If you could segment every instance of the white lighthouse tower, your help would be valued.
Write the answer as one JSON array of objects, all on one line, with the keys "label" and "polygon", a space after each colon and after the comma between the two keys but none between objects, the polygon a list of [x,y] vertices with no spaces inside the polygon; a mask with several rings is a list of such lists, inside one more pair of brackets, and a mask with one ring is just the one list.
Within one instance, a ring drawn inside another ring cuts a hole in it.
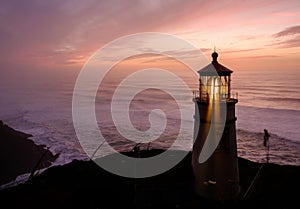
[{"label": "white lighthouse tower", "polygon": [[212,52],[212,63],[198,71],[199,75],[199,92],[195,93],[194,98],[196,114],[195,115],[195,131],[192,162],[195,179],[195,189],[196,193],[208,199],[221,200],[228,200],[236,198],[240,194],[238,161],[236,139],[236,126],[235,105],[238,101],[237,98],[233,98],[231,94],[231,75],[233,71],[218,63],[218,53]]}]

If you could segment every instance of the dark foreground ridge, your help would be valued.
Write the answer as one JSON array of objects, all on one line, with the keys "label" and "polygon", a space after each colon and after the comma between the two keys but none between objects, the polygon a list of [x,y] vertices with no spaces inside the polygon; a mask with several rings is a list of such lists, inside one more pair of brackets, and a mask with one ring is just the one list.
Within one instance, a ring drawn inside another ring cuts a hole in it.
[{"label": "dark foreground ridge", "polygon": [[49,167],[53,161],[55,161],[58,155],[53,155],[45,146],[41,145],[36,145],[33,141],[29,139],[32,135],[15,130],[8,126],[4,124],[0,120],[0,185],[8,183],[16,179],[16,177],[22,174],[34,172],[36,170],[44,168]]},{"label": "dark foreground ridge", "polygon": [[[1,209],[5,204],[7,208],[80,208],[84,209],[93,208],[160,208],[164,209],[169,208],[188,208],[186,209],[199,208],[296,208],[299,206],[298,199],[298,195],[300,167],[294,166],[283,166],[272,164],[265,165],[258,180],[256,185],[247,199],[243,198],[243,194],[240,198],[234,201],[223,202],[208,200],[200,197],[195,194],[193,188],[193,175],[191,161],[191,151],[187,155],[177,166],[166,172],[157,176],[141,179],[132,179],[118,176],[110,173],[101,168],[92,161],[81,161],[75,160],[68,164],[61,166],[53,166],[42,173],[23,184],[0,191],[0,195]],[[261,165],[241,158],[239,158],[240,176],[240,184],[244,193],[248,188]],[[154,150],[140,151],[139,157],[153,156],[162,152],[163,150],[152,149]],[[132,152],[122,153],[129,156],[137,156]],[[177,152],[184,152],[179,150],[174,150],[174,155]],[[109,159],[113,155],[104,157]]]}]

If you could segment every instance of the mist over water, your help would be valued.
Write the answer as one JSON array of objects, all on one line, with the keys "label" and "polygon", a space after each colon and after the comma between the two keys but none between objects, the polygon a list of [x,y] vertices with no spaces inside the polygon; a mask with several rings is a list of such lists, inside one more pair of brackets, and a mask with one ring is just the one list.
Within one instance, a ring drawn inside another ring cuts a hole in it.
[{"label": "mist over water", "polygon": [[[271,73],[264,71],[235,71],[232,76],[232,90],[239,93],[239,101],[236,107],[237,123],[238,154],[242,157],[262,163],[265,159],[265,150],[262,144],[263,140],[263,129],[267,128],[271,135],[270,140],[270,161],[279,164],[285,164],[300,165],[300,131],[299,127],[300,121],[300,73],[293,71],[284,73],[275,71]],[[38,144],[44,144],[50,147],[50,151],[61,154],[54,165],[65,164],[74,159],[84,159],[88,158],[77,139],[72,122],[72,97],[74,85],[79,71],[57,70],[45,73],[37,70],[28,71],[26,77],[13,78],[15,74],[4,76],[0,78],[1,95],[0,100],[0,118],[3,122],[16,129],[33,135],[32,139]],[[150,91],[152,95],[141,95],[133,105],[133,121],[142,131],[148,124],[148,115],[144,110],[143,105],[148,98],[157,103],[170,115],[169,119],[171,124],[175,125],[181,121],[169,108],[170,102],[160,95]],[[113,127],[106,123],[106,119],[102,116],[106,111],[101,104],[97,104],[96,111],[98,123],[117,150],[131,150],[135,143],[124,143],[119,141],[118,135]],[[169,128],[165,140],[151,143],[150,148],[167,148],[176,134]],[[180,86],[170,82],[171,87],[178,89],[178,93],[185,102],[187,108],[194,112],[194,107],[185,91],[181,91]],[[193,133],[185,133],[185,137],[181,142],[178,149],[191,150]],[[110,95],[112,86],[107,86],[106,93]],[[91,150],[95,149],[96,144],[90,144]],[[104,152],[96,154],[99,156],[108,154]],[[190,80],[197,85],[199,80]],[[105,97],[100,99],[105,102]],[[192,117],[189,123],[193,123]],[[128,86],[129,89],[135,86]]]}]

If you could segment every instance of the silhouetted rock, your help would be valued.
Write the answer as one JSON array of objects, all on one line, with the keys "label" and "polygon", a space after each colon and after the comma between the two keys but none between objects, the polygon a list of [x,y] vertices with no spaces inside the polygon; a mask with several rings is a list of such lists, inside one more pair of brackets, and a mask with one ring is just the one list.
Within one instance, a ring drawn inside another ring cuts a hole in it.
[{"label": "silhouetted rock", "polygon": [[32,136],[30,135],[13,129],[6,125],[0,120],[0,185],[7,183],[14,180],[19,175],[31,172],[35,169],[39,169],[48,167],[59,155],[54,155],[49,151],[47,150],[45,146],[40,145],[36,145],[33,141],[28,138]]},{"label": "silhouetted rock", "polygon": [[[177,166],[162,174],[148,178],[140,179],[133,179],[123,177],[112,174],[101,168],[92,161],[81,161],[75,160],[68,164],[61,166],[54,166],[24,184],[20,185],[0,191],[0,202],[9,204],[11,208],[94,208],[190,208],[294,208],[298,203],[296,190],[299,186],[299,177],[300,171],[298,166],[281,166],[273,164],[266,165],[262,171],[261,176],[249,197],[245,200],[241,195],[240,199],[224,202],[208,200],[198,196],[194,193],[193,186],[193,182],[194,178],[191,163],[191,153],[189,153]],[[244,159],[239,158],[240,172],[240,183],[244,193],[248,188],[261,165]],[[162,152],[162,150],[151,150],[140,153],[143,157],[156,155]],[[134,157],[132,153],[123,153],[127,155]],[[113,156],[107,156],[104,158],[109,158]],[[174,151],[174,153],[183,151]]]}]

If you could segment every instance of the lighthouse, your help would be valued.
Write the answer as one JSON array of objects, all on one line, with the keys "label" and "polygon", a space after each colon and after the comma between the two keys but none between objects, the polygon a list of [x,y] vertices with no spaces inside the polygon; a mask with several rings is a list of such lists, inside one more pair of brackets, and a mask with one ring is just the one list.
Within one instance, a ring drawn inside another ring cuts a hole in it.
[{"label": "lighthouse", "polygon": [[214,51],[212,54],[212,62],[208,65],[198,71],[199,75],[199,91],[194,93],[195,112],[194,129],[194,140],[192,155],[192,163],[195,180],[194,182],[195,192],[199,195],[206,198],[216,200],[229,200],[237,198],[240,192],[236,136],[236,125],[235,106],[238,102],[237,95],[231,95],[231,75],[233,71],[222,65],[217,61],[218,53]]}]

